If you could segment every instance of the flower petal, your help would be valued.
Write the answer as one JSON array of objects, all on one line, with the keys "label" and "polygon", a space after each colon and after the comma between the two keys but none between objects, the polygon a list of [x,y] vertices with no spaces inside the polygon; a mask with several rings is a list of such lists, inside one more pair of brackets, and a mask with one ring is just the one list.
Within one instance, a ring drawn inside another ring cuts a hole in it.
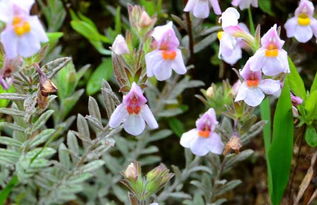
[{"label": "flower petal", "polygon": [[215,154],[221,154],[223,152],[224,144],[222,141],[221,137],[216,133],[214,131],[208,139],[207,137],[207,140],[209,151]]},{"label": "flower petal", "polygon": [[215,14],[217,15],[221,15],[222,12],[221,11],[218,0],[210,0],[210,3],[212,7]]},{"label": "flower petal", "polygon": [[188,0],[186,5],[184,9],[185,12],[189,12],[192,11],[195,4],[196,0]]},{"label": "flower petal", "polygon": [[37,53],[41,48],[40,41],[38,40],[33,32],[30,32],[18,38],[18,54],[22,56],[23,57],[30,57]]},{"label": "flower petal", "polygon": [[189,131],[182,134],[180,141],[180,143],[183,147],[188,148],[190,148],[190,146],[194,140],[198,137],[198,133],[197,129],[193,129]]},{"label": "flower petal", "polygon": [[178,48],[176,51],[176,56],[173,62],[172,67],[176,73],[180,74],[181,75],[185,74],[187,70],[186,69],[182,55],[181,51]]},{"label": "flower petal", "polygon": [[297,40],[302,43],[306,43],[307,42],[312,38],[313,34],[312,28],[309,26],[303,26],[297,25],[296,27],[295,36],[296,40]]},{"label": "flower petal", "polygon": [[210,138],[206,138],[200,137],[199,136],[195,138],[192,142],[190,146],[190,148],[193,154],[197,155],[198,156],[203,156],[207,154],[210,150],[210,146],[208,142],[208,139]]},{"label": "flower petal", "polygon": [[145,122],[141,115],[137,115],[133,114],[131,115],[129,115],[127,119],[124,123],[124,130],[128,133],[135,136],[139,135],[144,131],[145,127]]},{"label": "flower petal", "polygon": [[248,89],[247,84],[246,86],[246,82],[243,82],[239,87],[237,95],[235,99],[235,102],[237,102],[245,99],[247,95]]},{"label": "flower petal", "polygon": [[244,98],[244,102],[250,106],[254,107],[259,105],[263,100],[265,96],[263,92],[260,88],[249,88],[247,92],[247,95],[245,99]]},{"label": "flower petal", "polygon": [[146,104],[142,106],[141,111],[141,115],[142,117],[150,128],[153,129],[154,129],[158,128],[158,124],[156,120],[153,115],[153,114],[148,106],[148,104],[147,106]]},{"label": "flower petal", "polygon": [[38,17],[36,16],[31,16],[29,19],[29,20],[31,27],[32,31],[31,31],[34,36],[36,36],[36,38],[39,42],[43,42],[43,43],[48,41],[48,38],[44,29]]},{"label": "flower petal", "polygon": [[286,30],[287,36],[289,38],[294,37],[295,35],[297,23],[297,18],[295,17],[288,19],[284,26]]},{"label": "flower petal", "polygon": [[12,59],[17,57],[18,55],[18,37],[17,37],[12,29],[5,29],[1,34],[1,43],[3,44],[5,52],[5,54],[8,59]]},{"label": "flower petal", "polygon": [[268,79],[264,79],[266,80],[261,80],[260,85],[259,83],[259,88],[265,93],[270,95],[274,95],[273,94],[278,92],[281,88],[280,81],[276,80]]},{"label": "flower petal", "polygon": [[122,122],[127,119],[128,115],[128,113],[126,109],[124,104],[121,104],[117,106],[117,107],[112,114],[109,121],[109,125],[111,128],[115,128],[119,127]]},{"label": "flower petal", "polygon": [[210,12],[209,3],[207,0],[197,0],[194,6],[193,11],[193,15],[198,18],[206,18],[208,17]]}]

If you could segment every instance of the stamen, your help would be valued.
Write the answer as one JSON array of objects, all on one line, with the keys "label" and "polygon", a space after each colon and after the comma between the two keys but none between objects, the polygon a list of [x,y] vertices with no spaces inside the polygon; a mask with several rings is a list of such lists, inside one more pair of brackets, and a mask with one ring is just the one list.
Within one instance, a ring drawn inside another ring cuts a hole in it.
[{"label": "stamen", "polygon": [[224,32],[223,31],[219,31],[217,34],[218,40],[221,40],[223,36]]},{"label": "stamen", "polygon": [[162,56],[164,60],[174,60],[176,57],[176,51],[172,51],[164,50],[162,52]]},{"label": "stamen", "polygon": [[310,19],[307,14],[303,13],[299,15],[297,20],[299,25],[304,26],[306,26],[310,24]]}]

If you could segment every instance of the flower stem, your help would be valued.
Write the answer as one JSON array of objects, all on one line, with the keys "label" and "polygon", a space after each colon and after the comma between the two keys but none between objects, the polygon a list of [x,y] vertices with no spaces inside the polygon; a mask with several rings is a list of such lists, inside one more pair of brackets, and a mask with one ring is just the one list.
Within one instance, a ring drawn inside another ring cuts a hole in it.
[{"label": "flower stem", "polygon": [[250,31],[253,36],[255,33],[255,29],[252,15],[251,8],[250,6],[248,9],[248,15],[249,21]]}]

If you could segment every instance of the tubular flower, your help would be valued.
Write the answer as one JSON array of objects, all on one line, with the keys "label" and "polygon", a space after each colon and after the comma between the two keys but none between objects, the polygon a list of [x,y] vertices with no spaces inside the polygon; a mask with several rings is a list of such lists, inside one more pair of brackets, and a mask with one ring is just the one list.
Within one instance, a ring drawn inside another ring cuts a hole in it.
[{"label": "tubular flower", "polygon": [[117,55],[127,54],[129,53],[129,49],[125,39],[120,33],[119,35],[117,35],[113,43],[111,48],[113,52]]},{"label": "tubular flower", "polygon": [[135,83],[133,83],[131,89],[128,94],[123,97],[123,101],[115,110],[112,114],[109,121],[109,126],[112,128],[117,128],[123,123],[125,131],[130,134],[135,136],[139,135],[144,131],[145,127],[145,123],[152,129],[158,128],[158,125],[151,111],[146,103],[147,101],[143,94],[141,88]]},{"label": "tubular flower", "polygon": [[238,24],[238,20],[240,16],[239,12],[234,8],[232,7],[227,8],[222,14],[221,18],[222,26],[223,31],[218,32],[218,38],[220,43],[219,48],[219,52],[218,57],[223,60],[227,63],[232,65],[236,63],[242,56],[242,48],[241,50],[242,43],[242,39],[240,38],[234,37],[237,32],[241,33],[245,33],[242,26]]},{"label": "tubular flower", "polygon": [[250,66],[251,64],[250,59],[246,64],[242,71],[240,73],[244,81],[239,87],[237,95],[235,99],[236,103],[238,101],[243,101],[250,106],[254,107],[259,105],[265,97],[265,94],[272,95],[274,95],[279,92],[281,88],[280,83],[281,82],[277,80],[267,79],[262,79],[262,75],[261,71],[256,71],[254,72],[250,70]]},{"label": "tubular flower", "polygon": [[261,48],[257,50],[253,57],[251,59],[250,67],[251,71],[258,71],[262,70],[263,73],[268,76],[273,76],[277,75],[281,73],[289,73],[290,71],[288,61],[287,52],[281,47],[284,45],[284,41],[280,39],[280,38],[277,32],[277,27],[275,24],[261,39]]},{"label": "tubular flower", "polygon": [[232,4],[231,2],[232,5],[240,8],[241,10],[249,8],[252,4],[253,7],[258,7],[258,0],[232,0]]},{"label": "tubular flower", "polygon": [[174,31],[172,22],[170,22],[165,25],[156,27],[151,35],[154,39],[154,44],[156,45],[156,49],[145,56],[146,66],[147,72],[147,76],[150,77],[154,76],[160,81],[166,80],[170,78],[172,74],[172,69],[179,74],[186,74],[186,69],[180,49],[178,50],[179,42]]},{"label": "tubular flower", "polygon": [[34,0],[9,0],[0,2],[0,20],[6,23],[6,26],[4,30],[1,34],[1,43],[3,44],[4,48],[7,58],[12,59],[18,56],[26,57],[30,57],[37,53],[40,50],[42,41],[47,43],[48,39],[44,30],[37,16],[31,16],[29,13],[31,8],[34,3]]},{"label": "tubular flower", "polygon": [[192,12],[193,15],[198,18],[207,18],[209,15],[210,11],[210,7],[212,7],[214,12],[216,15],[220,15],[221,13],[221,11],[218,0],[188,0],[188,1],[184,9],[185,12]]},{"label": "tubular flower", "polygon": [[313,3],[308,0],[301,0],[299,4],[299,5],[295,11],[295,16],[291,18],[286,22],[285,27],[285,28],[287,32],[287,36],[288,38],[293,37],[295,37],[299,42],[304,43],[308,42],[312,37],[314,33],[315,38],[316,36],[317,38],[317,21],[314,17],[313,19],[314,8]]},{"label": "tubular flower", "polygon": [[203,156],[210,152],[217,154],[221,154],[223,150],[224,146],[220,136],[214,131],[218,122],[216,118],[215,112],[213,108],[210,108],[207,112],[202,115],[196,122],[196,128],[189,131],[183,134],[181,138],[180,143],[183,147],[191,149],[192,153],[198,156]]}]

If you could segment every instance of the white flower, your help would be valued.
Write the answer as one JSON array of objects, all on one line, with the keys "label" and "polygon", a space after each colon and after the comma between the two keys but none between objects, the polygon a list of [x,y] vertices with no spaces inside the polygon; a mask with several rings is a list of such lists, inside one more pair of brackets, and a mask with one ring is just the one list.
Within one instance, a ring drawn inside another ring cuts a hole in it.
[{"label": "white flower", "polygon": [[218,0],[188,0],[188,1],[184,9],[185,12],[192,12],[195,17],[200,18],[207,18],[209,15],[210,11],[210,7],[212,7],[216,15],[220,15],[221,13],[221,11]]}]

